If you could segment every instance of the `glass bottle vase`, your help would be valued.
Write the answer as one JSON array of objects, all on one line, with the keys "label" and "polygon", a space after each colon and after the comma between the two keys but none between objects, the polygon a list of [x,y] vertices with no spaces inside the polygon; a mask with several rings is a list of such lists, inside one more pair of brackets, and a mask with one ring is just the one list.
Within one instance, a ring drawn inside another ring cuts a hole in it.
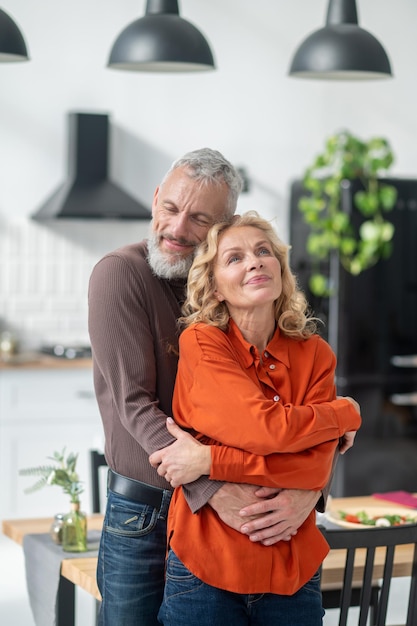
[{"label": "glass bottle vase", "polygon": [[62,532],[62,546],[64,551],[71,552],[83,552],[87,550],[87,522],[86,515],[80,509],[80,502],[71,502],[71,511],[64,516]]}]

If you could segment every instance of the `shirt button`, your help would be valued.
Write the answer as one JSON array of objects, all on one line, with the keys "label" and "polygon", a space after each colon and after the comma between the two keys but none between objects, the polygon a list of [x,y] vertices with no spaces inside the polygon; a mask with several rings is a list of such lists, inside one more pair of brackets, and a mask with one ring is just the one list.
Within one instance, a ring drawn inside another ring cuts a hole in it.
[{"label": "shirt button", "polygon": [[273,364],[272,363],[269,367],[269,369],[274,370],[276,366]]},{"label": "shirt button", "polygon": [[269,356],[269,354],[266,350],[264,353],[264,358],[268,358]]},{"label": "shirt button", "polygon": [[280,397],[279,395],[275,395],[273,399],[275,402],[279,401]]}]

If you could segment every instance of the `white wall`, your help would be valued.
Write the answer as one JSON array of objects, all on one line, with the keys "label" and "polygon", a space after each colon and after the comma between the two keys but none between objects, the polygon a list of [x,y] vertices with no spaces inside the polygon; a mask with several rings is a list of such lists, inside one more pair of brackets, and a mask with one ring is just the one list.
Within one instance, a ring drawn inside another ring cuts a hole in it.
[{"label": "white wall", "polygon": [[[378,37],[389,53],[395,76],[393,80],[359,83],[301,81],[286,76],[293,52],[308,33],[324,25],[328,0],[180,0],[181,15],[196,24],[210,40],[218,67],[217,72],[181,75],[129,73],[105,68],[112,43],[122,28],[145,13],[145,0],[36,0],[2,0],[0,7],[12,15],[24,33],[32,60],[28,63],[0,65],[0,229],[4,229],[0,252],[0,267],[9,261],[3,243],[9,236],[9,223],[19,217],[27,238],[38,238],[39,230],[28,218],[64,179],[66,170],[66,116],[68,111],[108,112],[111,116],[113,141],[112,172],[115,179],[130,192],[149,204],[155,185],[170,162],[185,151],[206,145],[219,149],[237,165],[245,165],[252,180],[252,191],[241,199],[240,210],[255,208],[267,217],[274,217],[282,236],[286,239],[289,181],[299,176],[328,135],[344,127],[364,138],[382,134],[390,140],[397,157],[393,175],[417,176],[415,139],[417,124],[415,112],[417,40],[417,3],[413,0],[357,0],[360,25]],[[76,250],[83,247],[83,271],[69,305],[79,307],[85,298],[86,267],[114,243],[104,232],[102,244],[89,249],[89,238],[100,236],[102,226],[86,222],[79,233],[75,225],[67,239]],[[20,304],[5,286],[14,280],[0,278],[0,316],[8,322]],[[23,331],[45,339],[45,318],[28,326],[22,316]],[[113,232],[115,245],[133,237],[135,232],[120,223]],[[51,229],[45,245],[59,248],[61,238]],[[84,334],[84,317],[80,325],[73,333]],[[57,254],[61,265],[67,267],[64,255]]]},{"label": "white wall", "polygon": [[23,351],[35,350],[42,344],[64,343],[74,345],[89,345],[87,326],[87,286],[93,265],[105,253],[124,244],[140,240],[147,234],[148,222],[136,222],[130,223],[99,221],[56,221],[50,224],[36,222],[24,217],[5,220],[0,218],[0,331],[5,328],[14,333]]}]

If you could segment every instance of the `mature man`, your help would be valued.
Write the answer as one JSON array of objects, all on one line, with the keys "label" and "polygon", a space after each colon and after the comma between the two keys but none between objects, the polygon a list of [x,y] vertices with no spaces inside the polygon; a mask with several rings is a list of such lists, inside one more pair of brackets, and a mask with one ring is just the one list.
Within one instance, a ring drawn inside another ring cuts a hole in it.
[{"label": "mature man", "polygon": [[[177,320],[184,297],[186,280],[196,246],[203,240],[211,224],[234,214],[242,184],[238,173],[219,152],[205,148],[187,154],[173,164],[153,196],[151,233],[147,241],[124,247],[106,255],[93,269],[89,289],[89,329],[93,352],[95,389],[105,432],[105,454],[109,467],[108,499],[99,553],[97,577],[102,597],[100,624],[106,626],[156,626],[158,609],[163,595],[166,540],[166,519],[172,488],[149,463],[149,454],[176,441],[166,428],[166,418],[171,415],[171,403],[177,364]],[[248,541],[261,541],[267,545],[291,537],[315,505],[320,493],[284,491],[271,499],[269,492],[246,485],[220,484],[203,477],[185,488],[188,503],[194,513],[208,502],[228,525],[249,535]],[[242,508],[248,517],[242,517]]]}]

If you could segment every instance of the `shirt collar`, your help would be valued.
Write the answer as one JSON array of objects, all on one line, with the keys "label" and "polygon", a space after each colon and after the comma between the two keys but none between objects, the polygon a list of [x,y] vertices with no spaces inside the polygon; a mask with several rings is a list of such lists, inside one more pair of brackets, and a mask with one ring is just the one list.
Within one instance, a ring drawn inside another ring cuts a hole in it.
[{"label": "shirt collar", "polygon": [[[234,321],[230,319],[227,333],[235,346],[244,359],[245,364],[248,368],[253,364],[256,347],[245,340],[240,330]],[[273,336],[265,349],[272,357],[282,362],[288,369],[290,365],[289,354],[289,348],[288,344],[289,338],[282,334],[281,330],[277,327]]]}]

